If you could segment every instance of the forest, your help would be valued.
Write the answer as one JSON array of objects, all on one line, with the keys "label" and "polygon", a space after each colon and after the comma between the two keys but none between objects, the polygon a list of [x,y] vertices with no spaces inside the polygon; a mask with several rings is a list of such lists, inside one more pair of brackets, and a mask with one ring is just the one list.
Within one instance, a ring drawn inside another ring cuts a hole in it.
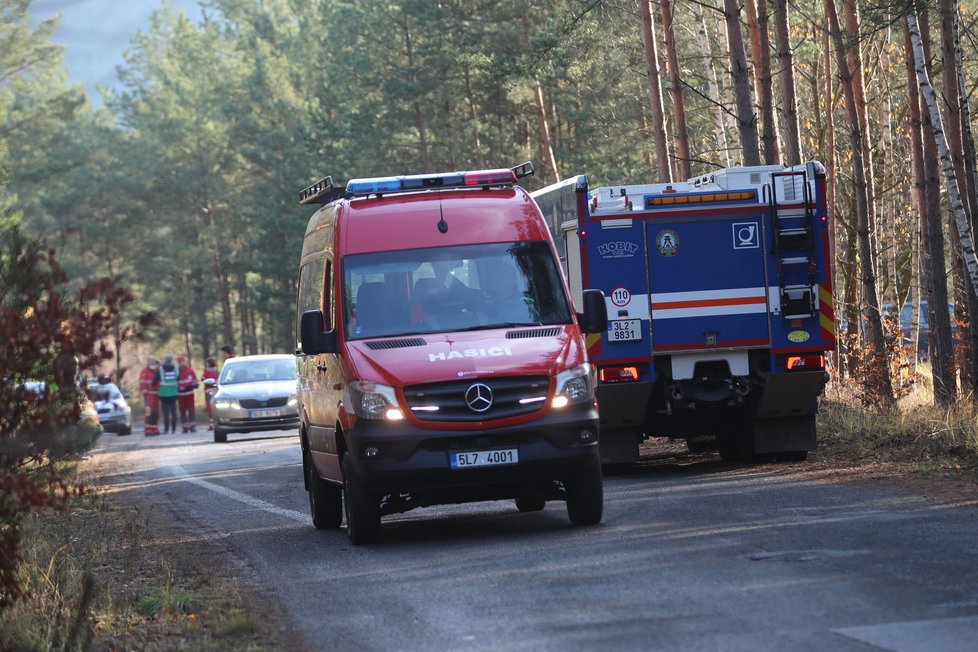
[{"label": "forest", "polygon": [[[592,185],[672,181],[730,166],[821,161],[828,171],[835,258],[835,315],[840,347],[832,373],[859,383],[867,402],[889,402],[899,397],[917,361],[902,355],[899,329],[887,315],[910,303],[916,340],[921,298],[929,302],[930,357],[935,400],[942,405],[973,393],[978,382],[977,334],[968,316],[978,313],[978,266],[973,245],[978,200],[971,100],[978,85],[978,14],[973,0],[816,0],[520,0],[205,0],[199,23],[163,3],[145,30],[132,35],[116,90],[104,89],[100,108],[68,81],[51,20],[32,27],[29,0],[0,0],[0,194],[0,230],[18,227],[54,248],[73,282],[107,278],[135,296],[113,325],[117,345],[129,337],[136,317],[152,310],[160,323],[148,332],[151,346],[188,352],[197,365],[227,342],[243,354],[292,350],[295,270],[309,209],[298,205],[297,191],[319,179],[505,167],[533,159],[538,173],[526,184],[531,190],[575,174],[587,174]],[[933,308],[952,303],[953,313]]]}]

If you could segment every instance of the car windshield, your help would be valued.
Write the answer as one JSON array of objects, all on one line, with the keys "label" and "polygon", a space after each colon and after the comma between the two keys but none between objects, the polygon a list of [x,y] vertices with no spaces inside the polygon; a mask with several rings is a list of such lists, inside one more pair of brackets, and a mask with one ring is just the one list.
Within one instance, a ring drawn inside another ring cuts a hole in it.
[{"label": "car windshield", "polygon": [[356,339],[506,327],[565,324],[571,322],[571,311],[549,243],[544,241],[497,243],[380,252],[347,256],[343,260],[343,317],[347,339]]},{"label": "car windshield", "polygon": [[97,384],[90,387],[90,391],[94,400],[99,401],[108,401],[122,399],[123,397],[122,393],[116,385],[112,384]]},{"label": "car windshield", "polygon": [[293,361],[286,359],[272,359],[270,360],[258,360],[242,361],[226,364],[219,379],[219,384],[226,385],[253,382],[296,380],[296,369]]}]

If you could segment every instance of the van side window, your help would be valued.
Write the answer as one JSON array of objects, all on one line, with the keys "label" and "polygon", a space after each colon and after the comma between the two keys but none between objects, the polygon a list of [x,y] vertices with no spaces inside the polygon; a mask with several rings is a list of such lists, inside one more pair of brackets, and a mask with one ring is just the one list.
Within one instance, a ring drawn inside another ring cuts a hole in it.
[{"label": "van side window", "polygon": [[309,262],[300,269],[295,325],[296,329],[296,345],[300,342],[300,327],[302,315],[305,311],[323,309],[327,330],[331,327],[332,319],[329,305],[323,306],[323,299],[324,277],[326,276],[327,258],[320,258]]}]

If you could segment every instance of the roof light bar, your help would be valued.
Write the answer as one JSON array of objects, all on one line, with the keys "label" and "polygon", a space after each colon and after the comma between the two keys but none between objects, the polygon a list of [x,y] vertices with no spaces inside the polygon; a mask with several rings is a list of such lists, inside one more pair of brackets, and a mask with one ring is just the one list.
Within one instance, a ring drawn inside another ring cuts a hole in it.
[{"label": "roof light bar", "polygon": [[430,174],[351,179],[346,186],[346,196],[361,196],[399,192],[407,192],[431,189],[440,189],[474,187],[506,186],[515,184],[518,179],[534,174],[532,162],[527,162],[511,169],[507,168],[464,172],[434,173]]},{"label": "roof light bar", "polygon": [[688,194],[682,194],[676,193],[675,189],[666,189],[662,195],[645,195],[645,204],[647,209],[686,204],[703,203],[725,203],[751,201],[757,202],[757,192],[753,190]]}]

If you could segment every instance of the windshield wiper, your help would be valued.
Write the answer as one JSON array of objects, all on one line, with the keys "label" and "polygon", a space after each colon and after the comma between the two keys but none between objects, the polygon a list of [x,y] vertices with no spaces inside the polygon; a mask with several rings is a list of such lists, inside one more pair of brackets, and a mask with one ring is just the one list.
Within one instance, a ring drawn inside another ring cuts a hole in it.
[{"label": "windshield wiper", "polygon": [[477,325],[465,328],[460,330],[468,331],[502,329],[518,327],[530,327],[543,326],[543,322],[535,322],[527,321],[525,322],[500,322],[481,325]]}]

